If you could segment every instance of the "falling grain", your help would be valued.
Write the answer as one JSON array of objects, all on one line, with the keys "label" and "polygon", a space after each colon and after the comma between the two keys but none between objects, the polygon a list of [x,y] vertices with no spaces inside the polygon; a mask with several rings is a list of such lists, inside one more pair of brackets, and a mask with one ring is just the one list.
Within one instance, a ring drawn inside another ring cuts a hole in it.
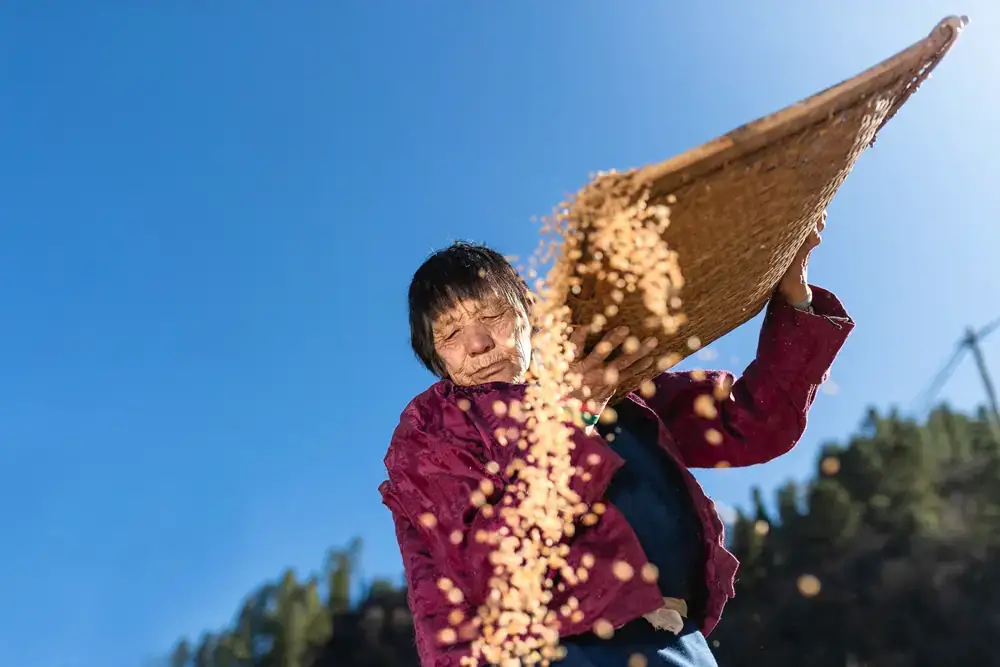
[{"label": "falling grain", "polygon": [[656,393],[656,387],[655,383],[651,380],[645,380],[640,386],[640,394],[643,398],[648,399],[653,398]]},{"label": "falling grain", "polygon": [[712,420],[716,418],[718,414],[715,401],[712,396],[703,394],[697,397],[694,402],[694,411],[696,415],[706,419]]},{"label": "falling grain", "polygon": [[631,655],[628,661],[627,667],[647,667],[648,663],[648,659],[644,655],[636,653],[636,654]]},{"label": "falling grain", "polygon": [[797,587],[801,595],[808,598],[814,597],[820,593],[821,589],[821,584],[818,578],[810,574],[804,574],[799,577],[797,581]]},{"label": "falling grain", "polygon": [[[494,416],[514,418],[521,430],[499,428],[495,435],[502,446],[516,443],[516,457],[504,472],[510,480],[499,499],[492,500],[505,523],[496,535],[477,532],[475,539],[493,545],[490,561],[494,568],[489,593],[475,616],[477,632],[471,639],[472,657],[463,665],[545,665],[563,654],[558,645],[560,616],[579,624],[585,618],[574,597],[557,605],[554,597],[588,578],[596,560],[592,554],[583,554],[579,566],[570,566],[565,541],[579,526],[599,523],[604,506],[586,507],[572,487],[574,480],[589,482],[591,471],[573,464],[574,430],[582,426],[583,404],[578,398],[566,402],[565,396],[587,394],[578,377],[568,372],[577,352],[567,340],[573,325],[588,326],[591,333],[599,335],[620,310],[618,305],[638,295],[648,312],[647,324],[652,333],[675,334],[684,317],[673,311],[680,305],[677,293],[683,283],[675,253],[668,248],[661,235],[669,224],[670,209],[661,202],[649,203],[648,185],[635,178],[602,173],[574,202],[561,205],[554,216],[544,222],[542,243],[529,264],[533,267],[552,261],[548,274],[535,282],[537,292],[531,317],[534,330],[532,363],[523,405],[493,404]],[[576,322],[567,302],[571,294],[581,294],[584,281],[604,281],[610,298]],[[472,492],[472,504],[492,512],[494,506],[485,504],[497,489],[483,484]],[[613,575],[625,582],[635,577],[633,566],[621,561],[613,563]],[[615,629],[603,618],[592,626],[598,636],[610,639]],[[622,347],[625,354],[636,354],[643,347],[638,336],[629,336]],[[681,359],[673,353],[659,359],[656,367],[665,370]],[[602,424],[613,424],[618,416],[610,407],[599,415]],[[451,587],[444,591],[453,605],[463,602],[457,588]],[[655,568],[648,564],[640,570],[644,580],[656,578]],[[592,453],[584,463],[591,468],[601,465],[601,456]],[[650,382],[641,388],[645,397],[653,396],[656,387]],[[486,464],[489,475],[499,474],[499,464]],[[620,378],[614,371],[604,380],[616,384]],[[561,583],[553,585],[553,573],[561,575]]]},{"label": "falling grain", "polygon": [[621,581],[626,582],[631,580],[634,575],[634,568],[628,563],[624,561],[615,561],[612,567],[613,575]]},{"label": "falling grain", "polygon": [[599,619],[594,624],[592,629],[595,635],[602,639],[607,640],[611,639],[614,634],[614,626],[608,621],[603,619]]},{"label": "falling grain", "polygon": [[821,464],[821,470],[824,475],[831,476],[838,474],[840,470],[841,466],[839,458],[832,456],[823,457]]}]

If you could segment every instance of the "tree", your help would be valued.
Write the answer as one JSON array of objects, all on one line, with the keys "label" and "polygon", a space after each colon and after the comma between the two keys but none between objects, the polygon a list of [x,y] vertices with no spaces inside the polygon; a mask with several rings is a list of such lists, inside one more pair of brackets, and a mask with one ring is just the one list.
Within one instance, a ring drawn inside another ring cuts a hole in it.
[{"label": "tree", "polygon": [[189,644],[185,638],[177,643],[169,658],[169,663],[170,667],[188,667],[192,654]]},{"label": "tree", "polygon": [[[186,640],[179,642],[170,656],[170,667],[311,667],[326,651],[333,636],[333,629],[341,624],[357,633],[356,611],[350,606],[350,592],[360,556],[361,542],[355,539],[345,550],[332,550],[327,556],[323,577],[328,587],[325,598],[319,577],[314,576],[300,582],[293,570],[286,570],[277,582],[266,583],[250,594],[244,602],[232,626],[218,633],[205,633],[194,651]],[[383,599],[397,592],[392,604],[405,606],[405,596],[398,597],[398,588],[385,581],[375,581],[370,588],[370,596]]]},{"label": "tree", "polygon": [[[1000,632],[1000,567],[1000,443],[984,414],[966,416],[941,406],[921,424],[893,413],[868,412],[857,433],[844,444],[827,444],[821,449],[813,479],[802,485],[789,482],[776,490],[776,512],[769,512],[761,490],[754,490],[747,510],[740,510],[730,532],[730,547],[741,561],[736,595],[711,639],[720,665],[784,667],[936,667],[940,665],[1000,665],[993,638]],[[289,569],[275,582],[266,583],[246,597],[231,627],[203,635],[195,648],[182,639],[168,657],[169,667],[418,667],[405,590],[385,579],[359,586],[360,540],[330,551],[319,575],[301,580]]]},{"label": "tree", "polygon": [[985,639],[1000,630],[996,614],[982,613],[1000,601],[1000,446],[982,415],[973,419],[940,407],[922,425],[893,413],[869,412],[858,433],[842,448],[831,445],[823,448],[814,480],[804,489],[805,507],[800,507],[798,491],[791,484],[778,490],[779,518],[765,534],[749,538],[751,518],[741,514],[734,529],[733,551],[744,561],[735,598],[727,608],[716,635],[718,661],[723,665],[817,666],[918,667],[947,664],[1000,665],[1000,658]]}]

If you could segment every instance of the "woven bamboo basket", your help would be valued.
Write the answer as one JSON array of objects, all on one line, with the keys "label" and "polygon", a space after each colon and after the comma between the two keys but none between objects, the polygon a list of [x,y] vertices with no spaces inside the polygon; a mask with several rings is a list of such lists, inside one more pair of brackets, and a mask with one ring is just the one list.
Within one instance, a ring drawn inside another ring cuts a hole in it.
[{"label": "woven bamboo basket", "polygon": [[[662,163],[600,179],[576,195],[567,218],[576,226],[597,208],[610,191],[638,196],[639,189],[650,192],[650,204],[672,201],[669,226],[662,236],[677,253],[684,283],[679,295],[687,321],[674,336],[666,337],[646,326],[650,315],[638,293],[627,294],[616,316],[609,318],[609,326],[626,325],[636,333],[659,335],[658,355],[672,354],[678,360],[692,354],[687,341],[694,336],[706,346],[759,314],[800,247],[861,154],[950,49],[968,20],[962,16],[943,19],[926,38],[857,76]],[[575,323],[587,323],[608,304],[613,286],[588,274],[578,294],[565,294]],[[653,369],[625,390],[632,390],[659,372]],[[582,249],[586,259],[588,248],[585,234]]]}]

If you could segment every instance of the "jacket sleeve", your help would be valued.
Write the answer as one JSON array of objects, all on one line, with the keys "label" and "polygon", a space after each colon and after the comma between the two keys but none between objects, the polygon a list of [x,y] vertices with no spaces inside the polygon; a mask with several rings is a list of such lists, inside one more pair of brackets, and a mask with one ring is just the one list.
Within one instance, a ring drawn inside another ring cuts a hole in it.
[{"label": "jacket sleeve", "polygon": [[[507,525],[499,510],[504,505],[499,502],[517,479],[511,463],[517,451],[516,444],[492,445],[493,436],[478,429],[464,411],[448,403],[426,411],[407,410],[395,432],[386,460],[389,479],[382,486],[383,501],[392,511],[404,565],[422,664],[426,667],[449,667],[469,653],[468,640],[450,646],[441,642],[441,633],[449,627],[460,631],[448,618],[456,609],[468,618],[486,599],[494,569],[489,559],[492,548],[484,539]],[[591,474],[587,482],[576,476],[570,486],[588,506],[601,499],[620,460],[605,446],[608,456],[588,460],[584,467]],[[593,452],[599,436],[588,436],[576,429],[574,463]],[[497,510],[484,512],[470,501],[478,490]],[[445,579],[445,590],[438,584]]]},{"label": "jacket sleeve", "polygon": [[655,380],[656,394],[646,402],[660,417],[673,437],[685,464],[693,468],[751,466],[769,461],[793,449],[805,430],[808,413],[818,388],[827,378],[833,362],[854,326],[839,300],[829,292],[813,286],[813,313],[800,311],[777,297],[769,304],[759,339],[756,358],[735,383],[733,376],[724,372],[664,373]]}]

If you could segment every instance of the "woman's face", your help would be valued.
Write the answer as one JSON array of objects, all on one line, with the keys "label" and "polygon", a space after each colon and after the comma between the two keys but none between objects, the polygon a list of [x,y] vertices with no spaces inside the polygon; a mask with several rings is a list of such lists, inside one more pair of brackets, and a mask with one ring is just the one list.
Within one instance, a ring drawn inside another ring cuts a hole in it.
[{"label": "woman's face", "polygon": [[523,381],[530,362],[530,324],[522,308],[513,305],[500,297],[462,301],[450,310],[441,314],[433,323],[434,344],[437,353],[444,364],[449,378],[458,385],[469,386],[495,381],[518,383]]}]

